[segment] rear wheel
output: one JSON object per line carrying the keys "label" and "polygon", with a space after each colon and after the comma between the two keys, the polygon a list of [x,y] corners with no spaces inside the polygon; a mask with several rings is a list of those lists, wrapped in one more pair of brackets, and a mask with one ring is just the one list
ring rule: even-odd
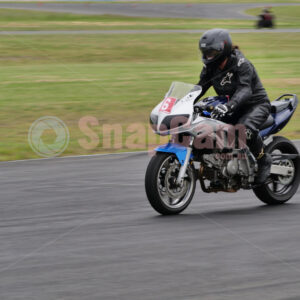
{"label": "rear wheel", "polygon": [[187,168],[186,175],[181,185],[177,184],[176,181],[181,166],[176,156],[170,153],[162,153],[158,152],[151,160],[146,171],[145,182],[146,194],[151,205],[158,213],[165,215],[177,214],[183,211],[190,203],[195,192],[196,180],[195,172],[192,164],[189,164]]}
{"label": "rear wheel", "polygon": [[[284,166],[291,167],[293,171],[288,176],[277,175],[271,174],[270,178],[267,183],[263,185],[253,189],[256,196],[263,202],[267,204],[272,205],[282,204],[286,202],[293,197],[293,196],[297,191],[300,181],[300,161],[298,157],[294,159],[286,159],[278,161],[273,161],[273,164],[284,165]],[[284,137],[276,136],[270,144],[266,147],[265,151],[271,154],[298,154],[298,150],[293,143]]]}

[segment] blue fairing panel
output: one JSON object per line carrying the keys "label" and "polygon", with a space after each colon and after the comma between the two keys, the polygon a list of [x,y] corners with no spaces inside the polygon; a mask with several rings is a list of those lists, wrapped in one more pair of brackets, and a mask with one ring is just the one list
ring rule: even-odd
{"label": "blue fairing panel", "polygon": [[[169,143],[164,145],[158,146],[155,150],[155,151],[160,152],[170,153],[174,153],[177,157],[181,165],[182,164],[183,164],[185,160],[187,152],[187,148],[183,146],[177,144],[171,143]],[[193,156],[194,155],[191,155],[191,159]]]}
{"label": "blue fairing panel", "polygon": [[271,133],[272,135],[272,130],[273,126],[272,126],[270,127],[269,127],[265,129],[260,131],[260,133],[259,133],[261,137],[265,137],[270,135]]}

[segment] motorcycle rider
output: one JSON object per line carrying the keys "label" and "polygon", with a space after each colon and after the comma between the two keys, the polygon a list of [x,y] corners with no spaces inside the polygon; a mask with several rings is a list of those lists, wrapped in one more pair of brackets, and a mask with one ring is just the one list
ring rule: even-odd
{"label": "motorcycle rider", "polygon": [[269,28],[273,28],[274,26],[274,16],[269,9],[270,8],[264,8],[259,16],[259,19],[257,25],[258,28],[264,28],[262,27]]}
{"label": "motorcycle rider", "polygon": [[227,30],[219,29],[213,29],[205,32],[202,36],[199,42],[199,48],[202,53],[202,59],[204,66],[200,75],[200,81],[196,84],[202,86],[202,91],[198,99],[202,97],[212,85],[218,95],[227,95],[229,100],[226,104],[220,104],[216,106],[211,115],[212,118],[220,119],[225,122],[231,124],[243,124],[246,129],[247,144],[250,150],[257,160],[258,168],[258,174],[255,179],[255,184],[263,184],[269,176],[272,160],[270,154],[264,153],[263,142],[259,134],[259,130],[270,114],[271,105],[266,92],[260,80],[254,67],[250,61],[246,59],[237,46],[233,46],[231,38]]}

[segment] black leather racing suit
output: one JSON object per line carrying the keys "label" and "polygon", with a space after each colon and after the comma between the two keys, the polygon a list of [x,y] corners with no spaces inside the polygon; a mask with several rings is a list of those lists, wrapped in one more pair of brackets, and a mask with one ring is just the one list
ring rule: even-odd
{"label": "black leather racing suit", "polygon": [[213,86],[217,94],[229,96],[229,100],[228,104],[233,111],[232,116],[225,118],[224,122],[231,124],[243,124],[248,130],[250,134],[247,134],[247,143],[252,153],[257,157],[261,151],[263,143],[258,133],[260,128],[269,116],[271,107],[266,91],[265,91],[254,67],[244,56],[240,51],[236,49],[232,53],[227,62],[223,70],[218,68],[214,69],[204,67],[200,75],[200,81],[196,84],[202,86],[202,91],[199,98],[203,96],[210,87]]}

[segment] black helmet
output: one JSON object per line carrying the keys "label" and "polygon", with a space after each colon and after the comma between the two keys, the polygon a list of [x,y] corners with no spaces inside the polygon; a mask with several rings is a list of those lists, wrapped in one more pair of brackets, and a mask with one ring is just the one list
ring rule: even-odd
{"label": "black helmet", "polygon": [[213,66],[211,67],[218,66],[227,57],[229,57],[232,51],[232,41],[228,31],[223,29],[213,29],[205,32],[202,36],[199,42],[199,49],[201,50],[203,63],[208,66]]}

